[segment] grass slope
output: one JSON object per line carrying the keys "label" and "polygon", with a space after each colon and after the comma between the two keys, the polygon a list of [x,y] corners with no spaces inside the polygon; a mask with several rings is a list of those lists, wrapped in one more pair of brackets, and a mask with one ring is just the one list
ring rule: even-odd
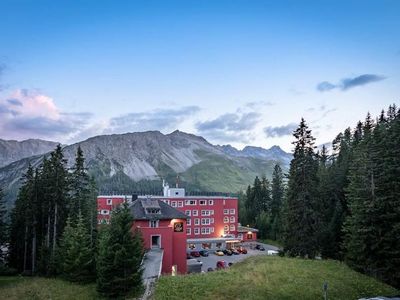
{"label": "grass slope", "polygon": [[85,285],[80,285],[67,282],[60,279],[44,278],[34,277],[6,276],[4,277],[0,276],[0,299],[14,300],[27,299],[74,299],[78,300],[93,299],[99,299],[95,289],[95,284]]}
{"label": "grass slope", "polygon": [[307,260],[288,258],[260,256],[251,258],[236,264],[228,270],[218,271],[212,273],[173,277],[167,276],[160,279],[156,287],[155,299],[243,299],[314,299],[323,299],[322,288],[324,282],[328,281],[328,299],[357,299],[362,297],[379,295],[392,296],[400,293],[395,289],[374,279],[353,271],[344,264],[336,261]]}

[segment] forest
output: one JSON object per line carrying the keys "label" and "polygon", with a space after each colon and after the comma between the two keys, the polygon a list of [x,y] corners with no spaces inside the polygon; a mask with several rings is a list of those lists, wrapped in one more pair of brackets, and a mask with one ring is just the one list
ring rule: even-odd
{"label": "forest", "polygon": [[[36,275],[50,277],[59,277],[72,282],[85,283],[96,282],[99,294],[109,297],[124,296],[133,291],[141,291],[141,263],[144,252],[141,235],[137,232],[132,235],[131,228],[133,220],[127,204],[113,210],[110,226],[98,227],[97,220],[97,189],[93,179],[88,174],[82,149],[78,147],[74,167],[67,169],[62,149],[59,144],[48,159],[44,158],[41,166],[35,169],[29,166],[24,178],[8,224],[1,218],[0,229],[2,246],[7,244],[8,251],[1,251],[0,272],[6,274]],[[5,216],[5,202],[0,200],[2,216]]]}
{"label": "forest", "polygon": [[303,118],[293,134],[294,153],[288,174],[283,174],[279,166],[275,166],[271,182],[265,178],[255,178],[253,185],[248,187],[245,193],[240,194],[240,208],[239,213],[241,224],[258,227],[261,238],[278,239],[284,246],[282,254],[295,257],[312,258],[318,257],[343,261],[355,270],[367,274],[398,288],[400,283],[400,112],[395,105],[390,105],[387,111],[382,111],[378,117],[374,118],[368,113],[364,122],[359,121],[354,128],[347,128],[333,140],[331,154],[325,146],[317,150],[312,132]]}

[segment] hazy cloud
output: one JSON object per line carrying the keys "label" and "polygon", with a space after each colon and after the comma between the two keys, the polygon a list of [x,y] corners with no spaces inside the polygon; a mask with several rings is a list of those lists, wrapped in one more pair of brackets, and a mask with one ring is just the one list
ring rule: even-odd
{"label": "hazy cloud", "polygon": [[250,101],[252,102],[248,102],[244,105],[247,107],[253,109],[257,109],[258,107],[265,106],[274,106],[275,104],[275,103],[268,101]]}
{"label": "hazy cloud", "polygon": [[265,133],[267,137],[280,137],[288,135],[291,135],[296,128],[297,128],[298,124],[294,123],[289,123],[289,124],[281,126],[277,126],[273,127],[274,126],[269,126],[264,128],[264,133]]}
{"label": "hazy cloud", "polygon": [[189,117],[201,110],[198,106],[183,106],[185,107],[170,109],[158,109],[145,112],[131,113],[117,117],[111,118],[110,122],[110,126],[107,130],[107,133],[114,133],[132,131],[161,130],[166,130],[175,129],[182,122]]}
{"label": "hazy cloud", "polygon": [[23,106],[22,102],[20,100],[16,99],[8,99],[6,100],[9,104],[13,105],[18,106]]}
{"label": "hazy cloud", "polygon": [[335,89],[339,89],[343,91],[359,86],[361,86],[380,81],[381,81],[387,78],[384,76],[373,74],[364,74],[359,76],[351,78],[345,78],[341,80],[338,84],[334,84],[327,81],[324,81],[320,83],[316,87],[318,91],[322,92],[329,91]]}
{"label": "hazy cloud", "polygon": [[222,142],[248,142],[254,140],[251,132],[255,127],[260,120],[261,114],[254,112],[241,113],[240,111],[235,113],[230,113],[224,114],[212,120],[201,122],[197,122],[195,126],[199,134],[215,141]]}
{"label": "hazy cloud", "polygon": [[325,81],[322,82],[317,85],[317,90],[321,92],[328,91],[329,91],[338,87],[338,86],[335,85],[329,82]]}
{"label": "hazy cloud", "polygon": [[10,97],[4,99],[0,99],[0,137],[5,138],[19,139],[34,138],[59,138],[64,139],[80,130],[87,124],[92,115],[89,113],[71,113],[61,112],[56,106],[52,98],[44,94],[38,90],[19,89],[11,93]]}

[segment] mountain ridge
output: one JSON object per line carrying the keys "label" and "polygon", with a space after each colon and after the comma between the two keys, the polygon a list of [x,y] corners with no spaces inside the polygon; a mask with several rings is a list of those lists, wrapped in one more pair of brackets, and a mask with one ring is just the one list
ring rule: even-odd
{"label": "mountain ridge", "polygon": [[[113,191],[153,190],[161,188],[161,178],[174,182],[175,176],[179,174],[183,185],[190,191],[203,191],[236,192],[243,189],[254,180],[255,176],[265,175],[270,178],[275,164],[280,163],[284,170],[288,168],[288,154],[279,148],[271,150],[249,146],[240,151],[230,146],[237,155],[228,152],[228,147],[213,145],[202,137],[177,130],[168,134],[164,134],[158,131],[134,132],[129,133],[94,136],[80,142],[69,145],[63,147],[64,155],[68,162],[68,168],[73,165],[78,145],[82,148],[85,158],[86,165],[91,175],[95,178],[100,190]],[[9,200],[12,203],[16,196],[20,182],[19,179],[30,164],[34,167],[38,167],[46,153],[21,159],[0,168],[0,186],[4,186]]]}

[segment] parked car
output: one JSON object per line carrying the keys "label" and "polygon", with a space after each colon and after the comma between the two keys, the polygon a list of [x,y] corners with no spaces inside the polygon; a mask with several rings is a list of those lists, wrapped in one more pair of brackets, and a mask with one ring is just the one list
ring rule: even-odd
{"label": "parked car", "polygon": [[247,249],[243,247],[240,247],[238,251],[243,254],[247,254]]}
{"label": "parked car", "polygon": [[190,254],[192,257],[200,257],[200,255],[199,251],[191,251]]}
{"label": "parked car", "polygon": [[216,254],[214,255],[220,256],[224,256],[224,252],[220,250],[216,250],[214,253]]}
{"label": "parked car", "polygon": [[237,249],[233,249],[231,250],[234,255],[239,255],[240,253]]}
{"label": "parked car", "polygon": [[192,257],[188,251],[187,253],[187,257],[185,258],[190,259],[192,258]]}
{"label": "parked car", "polygon": [[187,263],[188,273],[201,273],[202,265],[203,263],[201,261],[194,259],[190,259],[186,261],[188,262]]}
{"label": "parked car", "polygon": [[265,249],[262,245],[258,244],[255,246],[255,249],[262,251],[265,251]]}
{"label": "parked car", "polygon": [[209,255],[208,251],[204,250],[200,250],[199,252],[201,256],[208,257]]}
{"label": "parked car", "polygon": [[229,249],[224,249],[223,252],[225,255],[231,256],[232,255],[232,251]]}
{"label": "parked car", "polygon": [[225,261],[217,261],[216,266],[217,269],[225,269],[227,266]]}

